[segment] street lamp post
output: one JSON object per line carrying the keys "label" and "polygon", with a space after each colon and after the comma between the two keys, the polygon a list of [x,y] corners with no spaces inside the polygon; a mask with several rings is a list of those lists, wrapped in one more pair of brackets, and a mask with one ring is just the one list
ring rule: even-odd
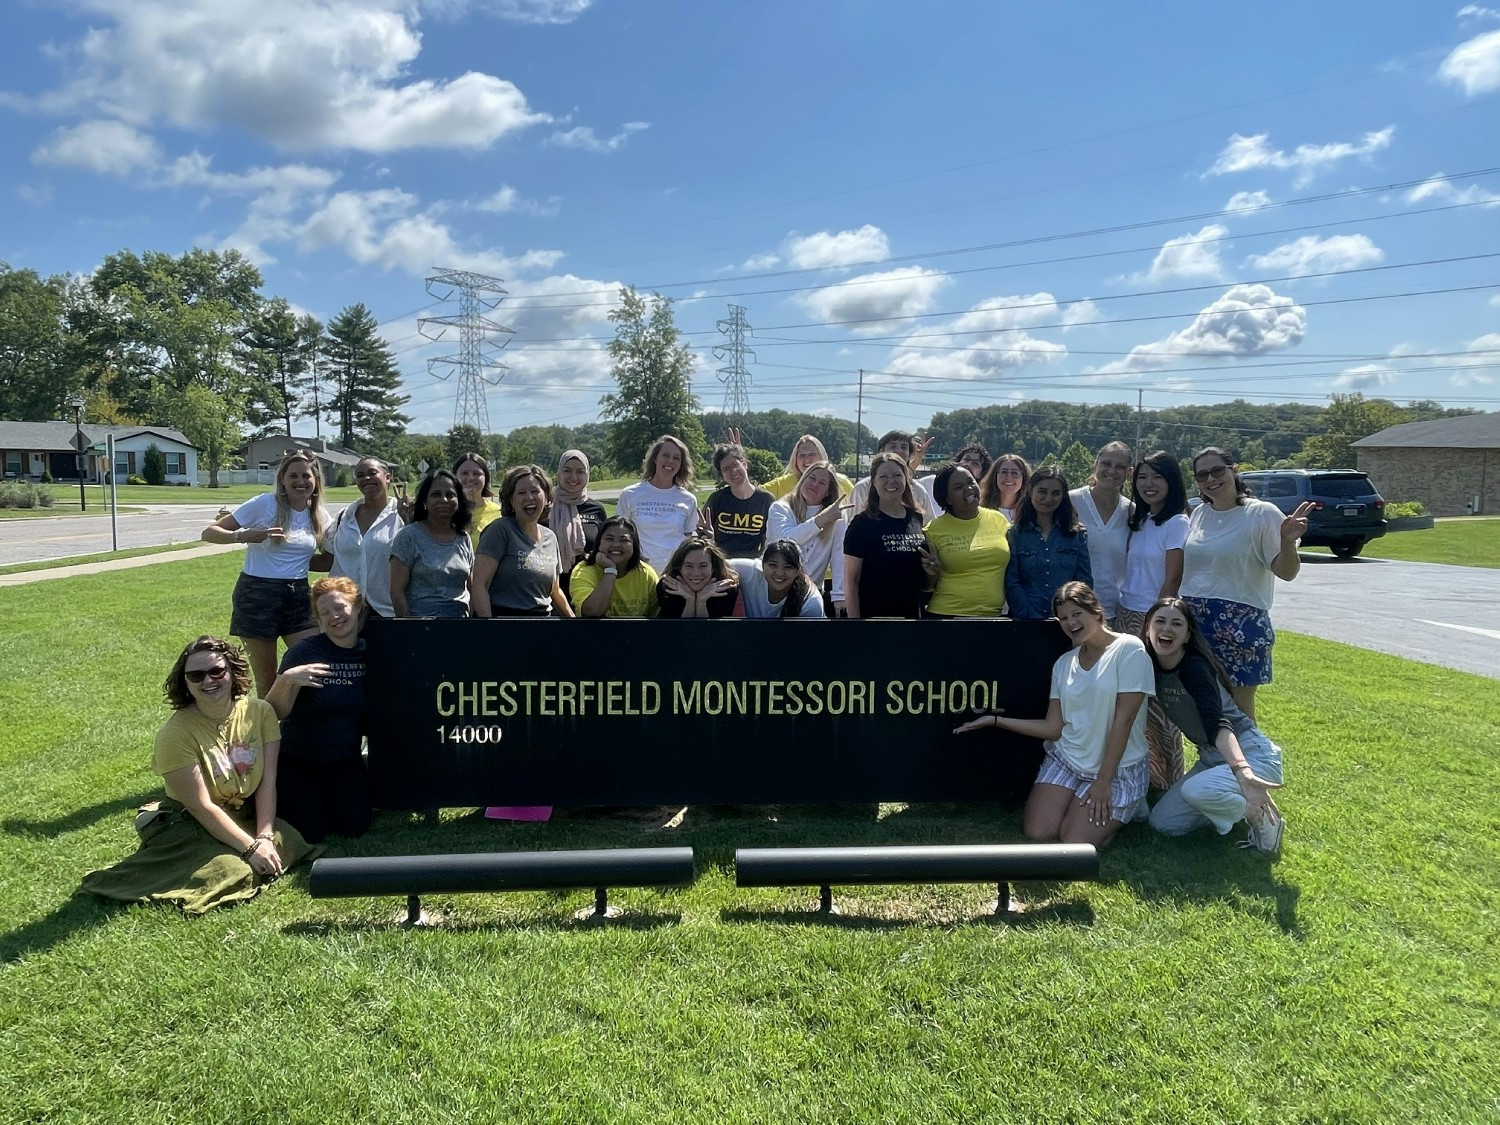
{"label": "street lamp post", "polygon": [[85,441],[81,425],[85,401],[81,395],[74,395],[69,401],[75,412],[75,433],[76,465],[80,494],[80,510],[86,512],[85,471]]}

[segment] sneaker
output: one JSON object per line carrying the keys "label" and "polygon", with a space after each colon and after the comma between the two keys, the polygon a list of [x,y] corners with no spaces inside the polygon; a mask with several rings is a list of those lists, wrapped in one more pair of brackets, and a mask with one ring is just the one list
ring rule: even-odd
{"label": "sneaker", "polygon": [[1246,839],[1239,844],[1243,848],[1252,848],[1263,854],[1275,854],[1281,846],[1284,830],[1284,820],[1279,817],[1267,816],[1261,823],[1249,826]]}

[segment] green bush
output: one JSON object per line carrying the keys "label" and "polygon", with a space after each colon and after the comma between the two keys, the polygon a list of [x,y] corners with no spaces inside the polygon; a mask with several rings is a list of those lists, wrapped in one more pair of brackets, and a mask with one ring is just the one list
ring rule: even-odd
{"label": "green bush", "polygon": [[142,474],[148,484],[158,486],[165,483],[166,473],[166,463],[165,456],[157,444],[153,442],[147,446],[143,456],[142,465]]}
{"label": "green bush", "polygon": [[51,488],[21,481],[0,482],[0,508],[33,509],[39,507],[51,507],[54,503],[54,496]]}
{"label": "green bush", "polygon": [[351,487],[352,479],[348,467],[341,465],[337,473],[332,487],[343,488]]}
{"label": "green bush", "polygon": [[49,484],[54,483],[54,479],[49,470],[44,470],[41,476],[40,480],[42,484]]}
{"label": "green bush", "polygon": [[127,478],[127,485],[145,485],[148,483],[143,477],[138,474],[130,474]]}
{"label": "green bush", "polygon": [[1384,510],[1385,515],[1387,519],[1396,519],[1418,517],[1426,514],[1424,505],[1420,502],[1388,502]]}
{"label": "green bush", "polygon": [[750,448],[745,451],[751,479],[760,485],[781,475],[784,470],[784,463],[776,453],[764,449]]}

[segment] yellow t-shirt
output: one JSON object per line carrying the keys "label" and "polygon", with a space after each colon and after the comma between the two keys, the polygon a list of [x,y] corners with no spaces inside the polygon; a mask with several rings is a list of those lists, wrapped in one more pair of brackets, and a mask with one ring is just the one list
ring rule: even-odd
{"label": "yellow t-shirt", "polygon": [[280,726],[273,707],[260,698],[249,696],[238,699],[222,724],[205,715],[194,705],[176,711],[156,734],[151,769],[161,776],[187,766],[198,765],[213,801],[223,806],[237,808],[256,791],[263,774],[265,744],[280,740]]}
{"label": "yellow t-shirt", "polygon": [[501,517],[502,509],[498,502],[490,498],[485,498],[481,507],[471,510],[471,521],[467,530],[472,546],[477,550],[478,541],[481,534],[488,525]]}
{"label": "yellow t-shirt", "polygon": [[[763,485],[771,494],[774,500],[783,499],[796,485],[801,476],[794,470],[789,470]],[[841,473],[834,473],[840,489],[841,504],[846,504],[853,489],[853,483]]]}
{"label": "yellow t-shirt", "polygon": [[1004,577],[1010,554],[1007,536],[1009,521],[998,511],[981,508],[974,520],[961,520],[946,512],[926,525],[925,532],[938,553],[942,571],[928,608],[932,613],[956,616],[994,617],[999,615],[1005,600]]}
{"label": "yellow t-shirt", "polygon": [[[660,578],[657,573],[649,564],[643,563],[617,577],[606,617],[653,617],[657,615],[656,587]],[[569,590],[570,599],[575,611],[581,615],[582,604],[593,592],[604,578],[602,567],[581,562],[572,571]]]}

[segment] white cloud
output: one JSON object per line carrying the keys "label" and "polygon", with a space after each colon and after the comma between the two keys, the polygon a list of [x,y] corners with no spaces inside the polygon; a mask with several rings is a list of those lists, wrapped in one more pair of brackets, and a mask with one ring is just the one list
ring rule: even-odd
{"label": "white cloud", "polygon": [[509,133],[552,120],[550,115],[532,110],[520,90],[508,80],[472,71],[452,79],[403,80],[422,49],[414,0],[258,0],[252,4],[228,4],[212,0],[89,0],[87,7],[95,23],[82,38],[53,52],[69,71],[62,87],[31,101],[36,109],[108,116],[140,129],[161,121],[185,129],[237,128],[283,149],[343,148],[374,152],[433,147],[483,148]]}
{"label": "white cloud", "polygon": [[18,197],[32,206],[42,207],[50,204],[52,197],[52,190],[50,186],[46,185],[35,186],[26,184],[18,184],[14,189]]}
{"label": "white cloud", "polygon": [[826,322],[861,321],[850,326],[850,331],[857,333],[873,333],[889,330],[889,318],[919,315],[930,310],[939,291],[951,283],[949,277],[940,271],[911,266],[861,276],[800,295],[796,299],[814,318]]}
{"label": "white cloud", "polygon": [[745,261],[741,268],[748,271],[760,271],[772,269],[781,264],[782,260],[778,254],[773,252],[753,256]]}
{"label": "white cloud", "polygon": [[921,329],[921,335],[908,336],[907,342],[894,350],[886,368],[894,374],[980,380],[1024,367],[1059,361],[1068,353],[1065,345],[1031,336],[1026,327],[1045,322],[1056,323],[1060,315],[1065,320],[1076,305],[1063,312],[1051,293],[989,297],[945,325]]}
{"label": "white cloud", "polygon": [[1259,270],[1294,276],[1352,270],[1378,262],[1384,257],[1383,251],[1364,234],[1332,236],[1325,238],[1309,235],[1281,245],[1264,254],[1251,256],[1247,261],[1250,266]]}
{"label": "white cloud", "polygon": [[1250,356],[1295,346],[1303,339],[1306,329],[1306,311],[1289,297],[1277,294],[1266,285],[1234,285],[1198,314],[1191,325],[1160,340],[1136,346],[1123,359],[1086,371],[1090,374],[1109,375],[1162,369],[1183,356]]}
{"label": "white cloud", "polygon": [[1500,308],[1500,293],[1489,297],[1488,303],[1491,307]]}
{"label": "white cloud", "polygon": [[31,160],[41,164],[81,168],[99,174],[123,176],[142,169],[155,166],[161,159],[161,152],[156,142],[146,134],[122,122],[110,120],[92,120],[56,129],[46,141],[32,153]]}
{"label": "white cloud", "polygon": [[1228,233],[1227,227],[1210,223],[1195,233],[1182,235],[1165,241],[1147,273],[1134,275],[1133,281],[1155,283],[1184,278],[1203,278],[1218,280],[1224,276],[1224,269],[1219,257],[1220,242]]}
{"label": "white cloud", "polygon": [[554,132],[547,140],[546,144],[598,153],[612,152],[622,148],[632,135],[650,127],[648,122],[627,122],[622,125],[620,132],[608,138],[599,138],[592,127],[579,126],[563,131]]}
{"label": "white cloud", "polygon": [[1468,4],[1458,10],[1456,17],[1461,20],[1468,19],[1500,19],[1500,10],[1485,7],[1473,4]]}
{"label": "white cloud", "polygon": [[1075,327],[1086,324],[1098,319],[1099,315],[1098,307],[1090,299],[1081,299],[1070,302],[1063,307],[1060,320],[1065,332]]}
{"label": "white cloud", "polygon": [[835,232],[821,231],[807,236],[789,235],[783,247],[786,260],[795,268],[821,268],[840,267],[880,261],[888,257],[890,252],[887,236],[880,228],[866,223],[858,229]]}
{"label": "white cloud", "polygon": [[1296,184],[1302,186],[1309,182],[1321,171],[1348,158],[1366,158],[1389,146],[1395,130],[1393,125],[1380,130],[1366,133],[1359,142],[1333,142],[1325,144],[1302,144],[1290,153],[1268,147],[1268,134],[1263,133],[1249,136],[1234,133],[1213,165],[1204,176],[1221,175],[1263,168],[1297,171]]}
{"label": "white cloud", "polygon": [[[524,24],[563,24],[572,22],[581,16],[591,5],[594,0],[478,0],[473,6],[478,7],[504,19]],[[459,0],[458,7],[466,6]]]}
{"label": "white cloud", "polygon": [[1223,210],[1227,212],[1252,212],[1270,206],[1273,201],[1264,189],[1254,191],[1243,191],[1235,193],[1224,206]]}
{"label": "white cloud", "polygon": [[1477,204],[1488,207],[1500,205],[1500,194],[1489,191],[1477,184],[1472,183],[1461,189],[1457,187],[1441,173],[1437,174],[1408,191],[1404,197],[1405,203],[1412,204],[1433,200],[1445,203],[1462,204]]}
{"label": "white cloud", "polygon": [[1459,45],[1445,58],[1438,71],[1438,78],[1460,86],[1466,95],[1472,96],[1500,89],[1500,30],[1494,30],[1474,37]]}
{"label": "white cloud", "polygon": [[503,277],[552,267],[563,257],[562,251],[532,250],[515,258],[498,249],[464,247],[454,236],[450,228],[428,211],[419,210],[417,197],[395,188],[366,192],[345,191],[334,194],[297,227],[296,233],[303,250],[337,248],[359,263],[421,275],[436,267],[468,269]]}
{"label": "white cloud", "polygon": [[1396,378],[1396,372],[1385,364],[1371,363],[1347,368],[1335,378],[1334,383],[1342,389],[1363,390],[1378,388],[1389,384]]}
{"label": "white cloud", "polygon": [[541,217],[547,217],[557,214],[561,202],[558,196],[549,197],[545,202],[524,197],[516,188],[503,183],[501,188],[491,195],[471,205],[473,210],[498,214],[509,213],[523,213]]}
{"label": "white cloud", "polygon": [[1465,351],[1472,353],[1482,353],[1477,362],[1447,361],[1463,369],[1450,375],[1450,383],[1457,387],[1478,387],[1492,385],[1497,381],[1495,376],[1483,373],[1485,368],[1494,369],[1497,365],[1496,353],[1500,353],[1500,333],[1488,333],[1469,342]]}

